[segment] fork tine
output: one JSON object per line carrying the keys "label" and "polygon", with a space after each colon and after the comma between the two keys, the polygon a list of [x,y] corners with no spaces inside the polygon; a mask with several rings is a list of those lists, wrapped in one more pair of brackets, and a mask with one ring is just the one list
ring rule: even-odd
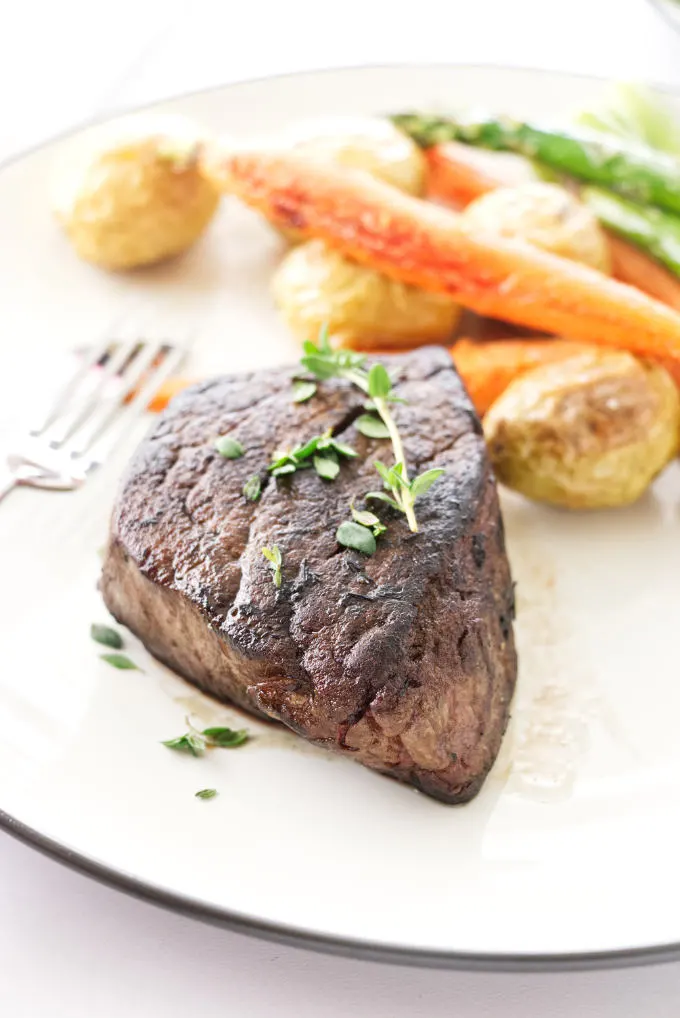
{"label": "fork tine", "polygon": [[130,403],[123,407],[117,418],[89,451],[83,456],[88,461],[86,469],[90,470],[94,467],[104,462],[123,438],[136,419],[145,411],[149,403],[164,381],[177,371],[185,358],[187,351],[183,347],[166,345],[167,353],[157,368],[153,369]]}
{"label": "fork tine", "polygon": [[[103,390],[125,367],[139,347],[140,339],[136,337],[112,345],[109,358],[102,367],[91,388],[87,392],[87,386],[82,384],[73,392],[65,413],[54,420],[41,437],[55,448],[61,447],[76,430],[96,409],[102,397]],[[81,387],[83,391],[80,401],[78,399]],[[82,380],[83,384],[88,377],[93,377],[85,375]]]}
{"label": "fork tine", "polygon": [[169,344],[160,341],[152,343],[145,343],[132,360],[128,361],[118,379],[115,391],[104,394],[93,411],[72,434],[64,447],[64,451],[73,456],[82,455],[97,439],[100,433],[103,432],[119,411],[128,397],[132,395],[158,357],[165,357]]}
{"label": "fork tine", "polygon": [[72,396],[88,374],[96,368],[100,361],[108,351],[111,345],[111,339],[107,338],[87,350],[87,354],[71,377],[65,382],[52,405],[48,410],[44,418],[33,427],[30,432],[32,436],[37,437],[41,436],[60,414],[65,411]]}
{"label": "fork tine", "polygon": [[109,351],[113,343],[112,336],[123,335],[125,327],[125,322],[129,317],[129,311],[115,318],[101,339],[85,351],[85,355],[74,373],[62,385],[43,419],[35,422],[35,426],[30,430],[30,434],[35,437],[42,436],[49,426],[61,415],[67,411],[72,398],[85,379],[97,366],[102,359]]}

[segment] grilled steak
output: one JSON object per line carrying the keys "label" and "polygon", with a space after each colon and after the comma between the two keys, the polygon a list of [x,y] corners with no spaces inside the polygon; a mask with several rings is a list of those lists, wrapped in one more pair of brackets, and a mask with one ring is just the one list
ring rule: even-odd
{"label": "grilled steak", "polygon": [[[196,386],[176,398],[135,454],[116,503],[102,583],[104,598],[113,615],[137,634],[153,654],[206,691],[285,724],[305,738],[354,757],[363,764],[407,782],[450,804],[474,797],[495,759],[506,723],[516,675],[516,660],[512,633],[513,593],[498,502],[478,419],[445,350],[428,348],[389,359],[396,392],[408,402],[395,408],[411,474],[439,465],[447,471],[416,504],[420,533],[411,534],[402,515],[387,506],[379,513],[389,525],[371,558],[336,544],[336,528],[377,482],[373,459],[390,459],[389,443],[364,438],[352,424],[363,411],[362,393],[342,380],[320,383],[317,395],[304,404],[292,404],[290,369],[219,378]],[[344,461],[335,482],[324,481],[311,469],[273,480],[266,469],[276,452],[330,429],[359,452],[359,458]],[[277,589],[261,548],[277,544],[283,554],[283,584]],[[215,450],[214,438],[225,433],[239,440],[246,452],[240,459],[226,459]],[[257,472],[263,484],[260,501],[250,502],[241,494],[245,481]]]}

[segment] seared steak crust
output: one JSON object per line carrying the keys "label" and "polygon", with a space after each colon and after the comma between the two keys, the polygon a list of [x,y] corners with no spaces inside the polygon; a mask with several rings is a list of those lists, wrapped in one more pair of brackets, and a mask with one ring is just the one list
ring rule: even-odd
{"label": "seared steak crust", "polygon": [[[416,503],[420,532],[412,535],[401,515],[386,507],[379,512],[389,526],[372,558],[337,545],[334,532],[366,492],[378,486],[373,460],[391,460],[389,443],[364,438],[352,424],[363,411],[362,393],[345,381],[323,382],[314,398],[301,405],[291,403],[291,370],[280,369],[217,379],[196,386],[176,398],[134,455],[116,502],[101,585],[112,615],[135,631],[152,653],[209,693],[282,722],[307,739],[339,751],[449,803],[468,801],[477,791],[497,755],[517,674],[512,629],[513,593],[497,496],[478,420],[446,351],[429,348],[388,360],[397,391],[408,403],[394,407],[411,474],[440,465],[447,473]],[[276,453],[331,428],[360,453],[356,460],[343,461],[339,477],[329,484],[309,469],[275,480],[265,470]],[[277,591],[261,549],[277,543],[283,553],[283,584]],[[241,459],[227,460],[214,450],[215,437],[228,433],[247,450]],[[264,488],[259,502],[246,501],[242,493],[245,481],[257,472]]]}

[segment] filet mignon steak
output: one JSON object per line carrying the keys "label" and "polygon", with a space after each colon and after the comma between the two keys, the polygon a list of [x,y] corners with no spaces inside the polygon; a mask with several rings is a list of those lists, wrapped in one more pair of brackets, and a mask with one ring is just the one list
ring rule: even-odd
{"label": "filet mignon steak", "polygon": [[[408,402],[394,407],[411,475],[438,465],[447,471],[416,504],[420,532],[411,533],[402,514],[388,507],[379,511],[388,527],[372,557],[337,545],[336,528],[379,482],[373,464],[376,457],[391,462],[390,443],[365,438],[353,425],[363,410],[363,393],[343,379],[320,383],[317,394],[305,404],[292,403],[291,370],[280,369],[220,378],[192,387],[176,398],[135,453],[116,500],[102,582],[103,597],[114,616],[139,636],[150,652],[210,694],[281,722],[305,738],[348,755],[448,803],[466,802],[477,793],[497,754],[507,720],[517,670],[512,628],[514,599],[496,490],[477,416],[445,350],[427,348],[388,359],[397,394]],[[339,476],[329,483],[309,469],[275,480],[266,471],[276,451],[290,448],[330,428],[360,454],[355,460],[343,460]],[[283,556],[283,584],[277,589],[261,548],[278,544]],[[216,436],[236,437],[246,451],[240,459],[226,459],[215,450]],[[243,484],[255,473],[262,479],[262,497],[254,503],[242,495]]]}

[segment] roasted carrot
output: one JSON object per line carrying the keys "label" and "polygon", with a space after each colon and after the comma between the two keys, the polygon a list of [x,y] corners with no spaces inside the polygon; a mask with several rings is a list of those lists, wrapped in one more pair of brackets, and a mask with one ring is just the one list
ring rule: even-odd
{"label": "roasted carrot", "polygon": [[194,380],[176,376],[170,378],[163,383],[152,399],[147,408],[150,412],[160,412],[165,409],[172,398],[189,386],[194,384]]}
{"label": "roasted carrot", "polygon": [[444,293],[476,312],[582,341],[621,348],[654,359],[666,358],[680,365],[680,314],[640,292],[591,269],[519,242],[473,231],[452,212],[405,194],[365,173],[337,165],[323,164],[294,151],[272,152],[259,151],[228,156],[221,167],[225,188],[281,226],[292,226],[308,237],[319,237],[352,258],[395,278],[433,292]]}
{"label": "roasted carrot", "polygon": [[515,379],[536,367],[561,360],[588,349],[588,345],[559,339],[514,338],[480,342],[462,338],[450,349],[453,361],[467,388],[474,405],[480,415],[484,415],[490,407]]}
{"label": "roasted carrot", "polygon": [[[426,151],[430,172],[428,183],[428,195],[461,209],[478,197],[501,186],[513,186],[523,182],[519,168],[503,162],[504,154],[479,150],[465,144],[453,142],[434,146]],[[680,281],[661,265],[644,252],[607,230],[611,252],[613,276],[623,282],[634,286],[680,312]],[[530,179],[531,169],[527,162],[525,179]]]}
{"label": "roasted carrot", "polygon": [[678,311],[680,311],[680,280],[662,266],[636,247],[613,234],[609,234],[613,274],[620,280],[640,289]]}
{"label": "roasted carrot", "polygon": [[433,146],[425,151],[429,170],[427,184],[427,193],[429,197],[443,201],[461,209],[473,200],[488,192],[503,186],[515,186],[538,179],[538,175],[530,163],[521,157],[479,149],[456,141]]}

